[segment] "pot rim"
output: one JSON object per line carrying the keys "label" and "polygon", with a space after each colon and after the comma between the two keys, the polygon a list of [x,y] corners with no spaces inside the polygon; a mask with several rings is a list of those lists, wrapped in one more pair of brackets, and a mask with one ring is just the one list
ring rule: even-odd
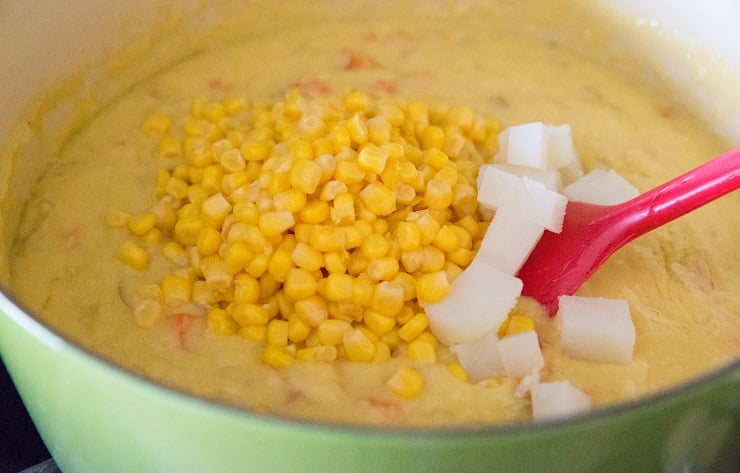
{"label": "pot rim", "polygon": [[53,346],[61,350],[73,351],[104,369],[128,379],[133,383],[152,388],[160,395],[172,396],[180,400],[196,403],[199,407],[208,410],[215,409],[221,413],[238,416],[246,421],[266,422],[280,428],[318,430],[324,433],[403,437],[424,439],[435,438],[446,439],[501,435],[508,436],[544,434],[549,431],[570,429],[591,424],[607,423],[621,417],[636,414],[643,409],[677,401],[689,396],[696,390],[707,389],[712,385],[734,375],[740,375],[740,357],[703,374],[668,388],[626,401],[598,408],[588,413],[537,422],[520,422],[497,424],[485,424],[441,426],[367,425],[305,419],[277,414],[264,414],[250,411],[246,408],[220,400],[192,394],[183,389],[168,384],[126,368],[119,363],[111,360],[78,343],[68,339],[56,330],[41,323],[18,301],[14,299],[4,285],[0,283],[0,312],[44,345]]}

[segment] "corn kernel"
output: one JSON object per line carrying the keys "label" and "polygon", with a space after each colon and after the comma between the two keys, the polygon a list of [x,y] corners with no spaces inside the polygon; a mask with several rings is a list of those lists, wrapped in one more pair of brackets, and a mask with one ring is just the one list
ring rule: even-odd
{"label": "corn kernel", "polygon": [[254,341],[259,342],[264,342],[266,339],[267,325],[256,325],[254,326],[246,326],[239,328],[237,333],[243,338]]}
{"label": "corn kernel", "polygon": [[396,277],[399,271],[399,260],[391,256],[385,256],[379,258],[371,259],[366,270],[367,274],[371,279],[376,280],[388,281]]}
{"label": "corn kernel", "polygon": [[235,304],[232,313],[232,318],[241,326],[266,325],[270,319],[269,314],[266,308],[260,305],[254,304],[244,303],[242,304]]}
{"label": "corn kernel", "polygon": [[503,337],[530,331],[535,329],[535,321],[530,316],[514,313],[509,315],[502,325],[500,327],[498,333],[499,337]]}
{"label": "corn kernel", "polygon": [[290,183],[293,188],[307,194],[312,194],[317,188],[322,177],[323,171],[319,165],[312,161],[305,159],[298,159],[293,165],[290,171]]}
{"label": "corn kernel", "polygon": [[351,329],[343,333],[342,342],[342,346],[347,357],[350,361],[369,362],[374,359],[377,349],[376,343],[371,340],[361,329]]}
{"label": "corn kernel", "polygon": [[259,228],[265,236],[275,236],[291,228],[296,223],[293,214],[287,210],[276,210],[278,211],[267,212],[260,215],[259,220]]}
{"label": "corn kernel", "polygon": [[149,329],[153,327],[157,321],[157,320],[161,318],[163,311],[162,305],[157,301],[150,299],[143,299],[136,302],[133,309],[134,319],[136,325],[142,328]]}
{"label": "corn kernel", "polygon": [[353,278],[351,275],[342,273],[330,273],[326,279],[326,298],[330,301],[348,301],[353,299]]}
{"label": "corn kernel", "polygon": [[168,306],[175,307],[183,305],[190,301],[192,289],[192,283],[186,278],[176,275],[168,275],[163,278],[160,284],[164,304]]}
{"label": "corn kernel", "polygon": [[273,346],[287,346],[288,342],[289,324],[287,320],[277,319],[271,319],[267,325],[266,340],[266,344]]}
{"label": "corn kernel", "polygon": [[283,288],[287,296],[294,301],[307,298],[315,294],[317,290],[317,282],[312,274],[304,269],[293,267],[291,267],[288,271],[286,279]]}
{"label": "corn kernel", "polygon": [[204,226],[204,222],[200,217],[194,216],[186,216],[179,219],[175,225],[174,232],[174,236],[177,241],[184,246],[191,246],[196,244],[198,236]]}
{"label": "corn kernel", "polygon": [[284,368],[292,364],[295,358],[282,347],[268,345],[263,352],[262,361],[269,366],[278,369]]}
{"label": "corn kernel", "polygon": [[202,255],[213,255],[218,251],[221,244],[221,233],[213,227],[203,227],[197,237],[196,246]]}
{"label": "corn kernel", "polygon": [[[455,224],[446,224],[441,227],[434,240],[433,244],[442,251],[447,253],[455,250],[462,245],[461,244],[458,231],[455,228]],[[464,233],[464,229],[462,229]]]}
{"label": "corn kernel", "polygon": [[464,368],[460,364],[456,363],[451,363],[446,366],[454,378],[464,383],[468,383],[468,376]]}
{"label": "corn kernel", "polygon": [[376,335],[381,336],[391,331],[396,326],[396,321],[394,317],[386,315],[372,309],[366,309],[363,316],[363,321]]}
{"label": "corn kernel", "polygon": [[362,182],[365,176],[366,171],[360,165],[360,164],[354,161],[338,161],[335,172],[335,178],[340,181],[348,185]]}
{"label": "corn kernel", "polygon": [[327,319],[320,323],[317,329],[320,344],[328,346],[335,346],[343,343],[344,334],[352,329],[352,325],[347,321],[335,319]]}
{"label": "corn kernel", "polygon": [[446,260],[445,255],[440,249],[434,246],[426,246],[421,249],[422,259],[418,269],[423,272],[426,273],[439,271],[443,269]]}
{"label": "corn kernel", "polygon": [[[439,127],[434,125],[430,125],[424,128],[420,141],[421,148],[425,150],[435,149],[433,148],[442,149],[445,145],[446,141],[445,132]],[[432,165],[437,169],[439,169],[439,167]]]}
{"label": "corn kernel", "polygon": [[117,252],[117,257],[124,263],[134,269],[141,270],[146,268],[149,263],[149,256],[146,250],[135,243],[131,241],[125,241],[119,248]]}
{"label": "corn kernel", "polygon": [[406,342],[410,342],[416,338],[428,328],[428,320],[425,313],[417,313],[412,317],[398,329],[398,334],[401,339]]}
{"label": "corn kernel", "polygon": [[291,316],[288,321],[289,321],[288,337],[291,343],[302,343],[308,338],[312,331],[312,327],[306,323],[300,318],[295,316]]}
{"label": "corn kernel", "polygon": [[428,208],[433,209],[447,209],[452,203],[453,194],[451,185],[447,182],[441,179],[435,177],[427,183],[424,196],[424,201]]}
{"label": "corn kernel", "polygon": [[394,316],[402,310],[404,303],[404,288],[398,284],[388,281],[382,281],[375,286],[370,306],[373,309],[385,315]]}
{"label": "corn kernel", "polygon": [[435,271],[437,272],[428,273],[421,276],[417,279],[417,296],[421,302],[431,303],[438,302],[448,295],[450,290],[450,285],[445,272],[443,271]]}
{"label": "corn kernel", "polygon": [[390,378],[387,383],[388,388],[395,394],[405,399],[410,400],[414,399],[420,395],[424,387],[424,381],[420,374],[412,368],[402,367],[397,370]]}
{"label": "corn kernel", "polygon": [[315,327],[319,326],[320,323],[328,318],[328,310],[327,305],[324,299],[317,295],[314,295],[304,299],[295,302],[295,314],[310,326]]}
{"label": "corn kernel", "polygon": [[316,361],[331,362],[337,359],[338,352],[336,346],[315,345],[316,346],[299,349],[295,354],[297,360],[314,362]]}
{"label": "corn kernel", "polygon": [[292,261],[299,267],[311,272],[320,269],[323,263],[323,254],[305,243],[299,241],[291,254]]}
{"label": "corn kernel", "polygon": [[309,200],[306,204],[298,213],[298,217],[301,222],[311,224],[317,224],[322,223],[328,219],[330,215],[330,209],[329,205],[326,201],[318,200]]}
{"label": "corn kernel", "polygon": [[209,311],[207,318],[207,324],[209,328],[214,334],[223,336],[235,334],[237,329],[235,322],[231,318],[224,309],[214,308]]}

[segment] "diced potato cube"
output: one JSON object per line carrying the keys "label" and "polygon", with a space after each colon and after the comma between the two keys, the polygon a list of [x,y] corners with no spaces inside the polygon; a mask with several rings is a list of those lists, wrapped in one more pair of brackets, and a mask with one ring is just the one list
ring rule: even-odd
{"label": "diced potato cube", "polygon": [[500,355],[506,373],[510,376],[520,377],[538,370],[544,366],[544,359],[539,344],[537,334],[534,330],[528,331],[502,338],[498,343]]}
{"label": "diced potato cube", "polygon": [[562,345],[565,350],[571,357],[595,361],[617,363],[627,363],[631,361],[636,337],[635,329],[630,315],[629,306],[626,300],[575,296],[560,296],[559,301],[559,309],[558,316],[560,325]]}
{"label": "diced potato cube", "polygon": [[438,302],[425,305],[428,321],[433,333],[439,340],[448,345],[457,344],[476,340],[483,334],[497,330],[515,304],[521,292],[522,281],[497,269],[483,260],[475,259],[452,283],[448,296]]}
{"label": "diced potato cube", "polygon": [[526,177],[520,177],[494,167],[488,167],[482,175],[478,193],[478,200],[480,204],[486,207],[499,209],[504,208],[514,211],[531,221],[543,226],[549,230],[557,233],[561,231],[567,200],[565,196],[547,189],[544,184]]}
{"label": "diced potato cube", "polygon": [[575,201],[601,205],[612,205],[621,203],[631,199],[637,196],[639,192],[635,187],[613,169],[607,171],[599,169],[591,172],[572,183],[563,189],[563,193],[571,201]]}
{"label": "diced potato cube", "polygon": [[507,274],[515,275],[529,256],[544,232],[543,226],[521,217],[518,212],[501,207],[496,213],[483,238],[476,257],[483,259]]}
{"label": "diced potato cube", "polygon": [[504,368],[499,349],[499,340],[496,331],[493,331],[481,338],[473,341],[450,346],[451,351],[457,355],[458,361],[470,378],[474,380],[503,376],[506,373]]}
{"label": "diced potato cube", "polygon": [[510,127],[499,134],[499,151],[496,161],[540,169],[546,169],[548,165],[548,128],[545,124],[538,122],[534,122]]}
{"label": "diced potato cube", "polygon": [[539,421],[569,416],[577,414],[589,412],[591,409],[591,400],[586,394],[573,386],[567,381],[543,383],[534,384],[531,388],[531,396],[533,415],[534,421]]}
{"label": "diced potato cube", "polygon": [[550,190],[557,192],[561,192],[562,188],[562,179],[559,171],[551,169],[541,169],[502,163],[499,164],[484,165],[480,167],[482,168],[485,166],[492,166],[506,172],[522,177],[526,177],[542,183]]}
{"label": "diced potato cube", "polygon": [[567,123],[559,126],[551,125],[547,126],[548,142],[548,167],[551,169],[559,169],[573,162],[578,160],[577,154],[573,143],[571,129]]}

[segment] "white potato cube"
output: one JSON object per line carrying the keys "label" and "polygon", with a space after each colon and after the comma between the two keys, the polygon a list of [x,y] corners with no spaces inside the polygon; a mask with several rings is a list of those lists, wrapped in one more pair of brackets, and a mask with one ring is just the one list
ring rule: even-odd
{"label": "white potato cube", "polygon": [[571,357],[601,362],[626,363],[631,362],[636,336],[635,329],[630,315],[629,306],[626,300],[572,296],[560,296],[559,301],[559,308],[558,315],[561,333],[561,340],[563,348]]}
{"label": "white potato cube", "polygon": [[562,179],[559,171],[551,169],[537,169],[531,167],[500,163],[502,164],[482,165],[481,170],[486,166],[492,166],[509,173],[522,177],[526,177],[542,183],[550,190],[557,192],[562,191]]}
{"label": "white potato cube", "polygon": [[544,227],[524,218],[517,212],[505,207],[497,210],[481,242],[476,258],[483,259],[507,274],[516,275],[523,264],[529,256],[544,232]]}
{"label": "white potato cube", "polygon": [[481,206],[498,209],[505,208],[518,213],[527,219],[557,233],[561,231],[567,200],[565,196],[547,189],[542,183],[525,177],[521,177],[490,166],[482,176],[481,183],[478,190],[478,200]]}
{"label": "white potato cube", "polygon": [[589,412],[591,409],[591,401],[588,395],[573,386],[567,381],[543,383],[535,384],[530,388],[533,414],[534,421],[539,421],[570,416],[577,414]]}
{"label": "white potato cube", "polygon": [[497,331],[495,330],[476,340],[461,344],[451,346],[450,350],[457,355],[458,361],[465,370],[469,377],[474,380],[479,380],[487,378],[503,376],[505,372],[504,366],[499,352]]}
{"label": "white potato cube", "polygon": [[572,140],[571,127],[567,124],[557,126],[551,125],[547,127],[548,139],[548,167],[551,169],[559,169],[565,167],[575,160],[579,160]]}
{"label": "white potato cube", "polygon": [[499,134],[499,155],[496,161],[541,169],[545,169],[548,164],[548,128],[545,124],[537,122],[534,122],[510,127]]}
{"label": "white potato cube", "polygon": [[544,366],[544,359],[539,344],[537,334],[534,330],[524,332],[507,336],[501,339],[498,344],[501,359],[507,375],[518,377],[524,376],[529,374],[533,371],[538,370]]}
{"label": "white potato cube", "polygon": [[441,301],[424,306],[432,332],[439,340],[448,345],[458,344],[472,341],[481,338],[484,334],[498,329],[516,303],[522,289],[522,280],[497,269],[488,262],[475,258],[472,262],[451,284],[450,293]]}
{"label": "white potato cube", "polygon": [[635,187],[613,169],[609,171],[599,170],[592,171],[564,188],[563,193],[569,200],[601,205],[610,205],[622,203],[637,196],[639,192]]}

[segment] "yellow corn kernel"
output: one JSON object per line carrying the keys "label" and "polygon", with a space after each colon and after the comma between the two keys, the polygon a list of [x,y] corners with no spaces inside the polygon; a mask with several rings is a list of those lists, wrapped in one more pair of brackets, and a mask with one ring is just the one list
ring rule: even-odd
{"label": "yellow corn kernel", "polygon": [[369,362],[373,360],[376,354],[377,346],[375,342],[368,338],[367,334],[360,329],[350,329],[343,334],[342,340],[342,344],[345,354],[350,361],[365,362]]}
{"label": "yellow corn kernel", "polygon": [[239,328],[237,333],[243,338],[254,341],[259,342],[264,342],[266,339],[267,325],[255,325],[253,326],[246,326]]}
{"label": "yellow corn kernel", "polygon": [[254,225],[258,224],[259,218],[259,210],[254,202],[242,201],[234,203],[232,210],[233,216],[239,221],[245,223]]}
{"label": "yellow corn kernel", "polygon": [[[269,174],[265,173],[264,176],[269,176],[269,182],[267,182],[267,187],[269,195],[274,197],[278,194],[286,191],[291,189],[290,174],[289,172],[276,172]],[[268,177],[264,177],[264,179],[268,179]]]}
{"label": "yellow corn kernel", "polygon": [[309,336],[312,332],[312,327],[306,323],[300,318],[295,316],[291,316],[288,321],[289,322],[288,337],[291,343],[301,343],[305,341]]}
{"label": "yellow corn kernel", "polygon": [[370,260],[372,260],[384,257],[390,251],[390,242],[384,237],[378,234],[370,234],[365,239],[359,248],[365,256]]}
{"label": "yellow corn kernel", "polygon": [[498,331],[499,337],[503,337],[530,331],[535,329],[535,322],[533,318],[522,314],[512,313],[507,318],[501,326],[500,326]]}
{"label": "yellow corn kernel", "polygon": [[182,142],[178,138],[171,136],[165,136],[159,143],[158,151],[161,156],[170,158],[181,157],[183,149]]}
{"label": "yellow corn kernel", "polygon": [[399,260],[391,256],[385,256],[375,259],[371,259],[366,270],[368,276],[373,280],[388,281],[396,277],[399,271]]}
{"label": "yellow corn kernel", "polygon": [[192,282],[191,302],[206,304],[210,306],[213,306],[224,300],[225,293],[207,286],[209,285],[203,280],[197,279]]}
{"label": "yellow corn kernel", "polygon": [[331,127],[329,138],[333,146],[333,150],[335,154],[340,152],[344,148],[348,148],[351,144],[351,139],[349,131],[346,126],[338,124]]}
{"label": "yellow corn kernel", "polygon": [[403,288],[404,295],[403,297],[405,302],[411,301],[416,298],[416,278],[410,274],[403,271],[399,271],[397,275],[390,281],[397,284]]}
{"label": "yellow corn kernel", "polygon": [[293,188],[307,194],[311,194],[316,191],[322,177],[323,171],[319,165],[312,161],[305,159],[296,160],[290,170],[290,183]]}
{"label": "yellow corn kernel", "polygon": [[425,313],[417,313],[412,317],[398,329],[398,334],[401,339],[406,342],[409,342],[415,339],[428,328],[428,320]]}
{"label": "yellow corn kernel", "polygon": [[468,383],[468,376],[464,368],[460,364],[456,363],[451,363],[446,366],[454,378],[464,383]]}
{"label": "yellow corn kernel", "polygon": [[330,273],[326,279],[326,298],[330,301],[351,301],[353,297],[353,292],[354,279],[351,275],[342,273]]}
{"label": "yellow corn kernel", "polygon": [[121,228],[126,227],[128,223],[132,217],[129,213],[120,211],[110,211],[106,216],[106,222],[109,226]]}
{"label": "yellow corn kernel", "polygon": [[438,271],[424,274],[417,279],[417,284],[416,288],[417,292],[417,296],[420,302],[431,303],[438,302],[448,295],[450,291],[450,284],[447,278],[447,274],[443,271]]}
{"label": "yellow corn kernel", "polygon": [[207,318],[207,324],[209,328],[214,334],[223,336],[236,334],[237,325],[224,309],[214,308],[209,311]]}
{"label": "yellow corn kernel", "polygon": [[236,274],[243,270],[254,258],[255,254],[246,243],[239,241],[227,243],[223,251],[222,257],[230,273]]}
{"label": "yellow corn kernel", "polygon": [[291,254],[291,258],[295,265],[310,272],[313,272],[321,268],[323,264],[323,254],[305,243],[299,241],[296,245]]}
{"label": "yellow corn kernel", "polygon": [[346,184],[354,184],[362,182],[365,176],[366,172],[360,165],[360,164],[354,161],[338,161],[335,172],[335,178],[340,181]]}
{"label": "yellow corn kernel", "polygon": [[404,251],[411,251],[419,249],[421,245],[421,229],[416,222],[403,221],[398,223],[396,233],[400,249]]}
{"label": "yellow corn kernel", "polygon": [[235,304],[233,308],[232,318],[241,326],[266,325],[270,319],[269,314],[266,308],[260,305],[254,304],[244,303],[242,304]]}
{"label": "yellow corn kernel", "polygon": [[376,352],[372,362],[384,362],[390,360],[392,356],[391,347],[385,341],[381,340],[376,343]]}
{"label": "yellow corn kernel", "polygon": [[362,229],[358,222],[355,222],[351,225],[345,225],[341,227],[344,233],[345,249],[350,250],[361,246],[364,241],[366,234]]}
{"label": "yellow corn kernel", "polygon": [[259,228],[266,237],[275,236],[291,228],[296,223],[293,214],[287,210],[276,210],[278,211],[267,212],[260,215],[259,220]]}
{"label": "yellow corn kernel", "polygon": [[146,268],[149,263],[149,256],[146,250],[132,241],[128,240],[123,243],[118,249],[117,254],[118,259],[127,265],[134,269],[141,270]]}
{"label": "yellow corn kernel", "polygon": [[372,309],[365,309],[363,316],[363,322],[378,336],[382,336],[392,330],[396,325],[396,321],[394,317],[386,315]]}
{"label": "yellow corn kernel", "polygon": [[375,310],[385,315],[394,316],[401,312],[404,304],[404,288],[398,284],[388,281],[382,281],[374,287],[374,289],[370,307]]}
{"label": "yellow corn kernel", "polygon": [[374,214],[380,216],[385,216],[390,214],[397,209],[395,194],[390,188],[376,181],[368,184],[359,194],[360,199],[365,206]]}
{"label": "yellow corn kernel", "polygon": [[291,255],[291,251],[286,248],[281,247],[274,251],[270,258],[270,261],[268,265],[268,273],[272,276],[275,281],[282,283],[286,281],[288,273],[293,266]]}
{"label": "yellow corn kernel", "polygon": [[164,244],[162,248],[163,255],[181,267],[186,267],[189,263],[189,258],[186,251],[181,245],[173,241],[171,241]]}
{"label": "yellow corn kernel", "polygon": [[368,139],[368,131],[364,121],[359,113],[355,113],[345,124],[352,142],[357,145],[364,145]]}
{"label": "yellow corn kernel", "polygon": [[346,193],[348,188],[344,182],[337,180],[329,180],[323,185],[319,194],[319,198],[322,200],[329,201],[333,200],[336,196],[342,193]]}
{"label": "yellow corn kernel", "polygon": [[268,271],[259,278],[261,297],[266,298],[272,296],[281,288],[281,283],[274,278]]}
{"label": "yellow corn kernel", "polygon": [[338,225],[347,225],[352,223],[355,219],[354,196],[347,192],[338,194],[334,199],[333,205],[330,211],[331,218],[334,223]]}
{"label": "yellow corn kernel", "polygon": [[445,264],[444,269],[443,269],[447,276],[448,281],[451,283],[460,276],[464,270],[463,268],[456,264],[448,260]]}
{"label": "yellow corn kernel", "polygon": [[273,311],[272,307],[268,308],[271,318],[276,317],[279,313],[284,321],[285,320],[289,319],[295,312],[293,301],[286,295],[283,284],[283,289],[278,291],[269,301],[271,305],[273,300],[277,310]]}
{"label": "yellow corn kernel", "polygon": [[313,275],[304,269],[292,267],[288,270],[286,279],[283,288],[287,296],[294,301],[307,298],[315,294],[317,290],[317,282]]}
{"label": "yellow corn kernel", "polygon": [[[433,242],[434,245],[445,253],[452,252],[461,246],[461,242],[459,238],[459,234],[454,224],[444,224],[440,229]],[[464,232],[464,229],[460,229]]]}
{"label": "yellow corn kernel", "polygon": [[424,388],[424,381],[420,374],[414,369],[406,367],[402,367],[395,372],[387,382],[387,387],[395,394],[405,399],[410,400],[414,399],[420,395]]}
{"label": "yellow corn kernel", "polygon": [[269,321],[267,325],[266,340],[266,344],[273,346],[288,346],[289,321],[275,318]]}
{"label": "yellow corn kernel", "polygon": [[142,125],[142,132],[152,135],[162,136],[169,132],[171,125],[171,118],[162,114],[150,114]]}
{"label": "yellow corn kernel", "polygon": [[200,184],[201,185],[208,190],[213,193],[221,192],[221,184],[225,173],[223,168],[219,165],[209,165],[204,169],[203,174],[202,180]]}
{"label": "yellow corn kernel", "polygon": [[310,142],[304,139],[299,139],[290,144],[290,152],[295,160],[311,160],[314,158],[312,146]]}
{"label": "yellow corn kernel", "polygon": [[423,272],[426,273],[439,271],[443,269],[446,260],[445,255],[440,249],[434,246],[426,246],[421,249],[422,259],[418,269]]}
{"label": "yellow corn kernel", "polygon": [[157,321],[161,318],[163,311],[162,305],[157,301],[149,298],[140,300],[135,303],[133,308],[134,320],[137,325],[142,328],[149,329],[153,327]]}
{"label": "yellow corn kernel", "polygon": [[429,180],[426,186],[424,196],[424,201],[428,208],[433,209],[447,209],[452,203],[453,194],[451,185],[447,182],[436,177]]}
{"label": "yellow corn kernel", "polygon": [[248,161],[255,162],[260,162],[266,160],[270,155],[270,147],[264,142],[247,142],[241,146],[240,150],[243,158]]}
{"label": "yellow corn kernel", "polygon": [[[425,150],[436,149],[442,149],[445,145],[446,141],[445,132],[439,127],[434,125],[430,125],[424,128],[420,141],[421,148]],[[428,163],[437,169],[440,168],[430,163]],[[448,161],[444,160],[443,165]]]}
{"label": "yellow corn kernel", "polygon": [[358,164],[366,171],[372,172],[378,174],[380,174],[384,169],[388,160],[388,151],[378,146],[371,143],[368,143],[362,147],[358,154],[357,159]]}
{"label": "yellow corn kernel", "polygon": [[163,303],[168,306],[175,307],[183,305],[189,302],[191,298],[192,289],[192,285],[191,281],[184,277],[172,274],[164,277],[160,284],[163,299]]}
{"label": "yellow corn kernel", "polygon": [[298,217],[301,222],[309,224],[320,224],[327,220],[330,216],[330,208],[328,202],[316,199],[308,201],[304,207],[298,212]]}
{"label": "yellow corn kernel", "polygon": [[296,355],[295,354],[297,360],[314,362],[316,361],[331,362],[336,360],[338,354],[336,346],[315,345],[317,346],[308,347],[297,350]]}
{"label": "yellow corn kernel", "polygon": [[262,361],[269,366],[277,369],[281,369],[291,365],[295,358],[283,347],[268,345],[263,352]]}
{"label": "yellow corn kernel", "polygon": [[340,274],[347,273],[347,265],[348,255],[346,251],[332,251],[324,254],[324,267],[330,274],[335,273]]}
{"label": "yellow corn kernel", "polygon": [[323,252],[338,251],[343,250],[345,244],[343,231],[340,227],[333,225],[317,225],[312,228],[309,240],[310,244],[315,250]]}
{"label": "yellow corn kernel", "polygon": [[204,222],[200,217],[194,216],[186,216],[179,219],[175,225],[174,230],[174,236],[178,243],[186,247],[196,245],[198,236],[204,226]]}
{"label": "yellow corn kernel", "polygon": [[449,253],[448,252],[446,256],[449,262],[451,262],[463,268],[467,267],[472,261],[475,256],[476,251],[472,250],[467,250],[463,248],[459,248]]}
{"label": "yellow corn kernel", "polygon": [[263,254],[255,254],[254,258],[245,265],[244,270],[248,275],[252,277],[257,278],[261,277],[267,270],[269,262],[269,255],[262,253]]}
{"label": "yellow corn kernel", "polygon": [[219,250],[222,240],[221,233],[215,228],[209,226],[201,229],[197,237],[196,246],[199,252],[203,255],[213,255]]}
{"label": "yellow corn kernel", "polygon": [[128,229],[134,234],[138,236],[143,236],[153,228],[154,228],[157,222],[157,216],[153,213],[149,212],[143,214],[137,215],[130,218],[127,225]]}
{"label": "yellow corn kernel", "polygon": [[435,344],[429,342],[428,340],[418,338],[408,343],[406,354],[409,359],[421,364],[428,364],[435,363],[437,359],[436,354],[436,348]]}
{"label": "yellow corn kernel", "polygon": [[363,92],[355,91],[350,93],[345,96],[342,102],[343,106],[348,110],[352,112],[357,112],[364,111],[368,109],[370,104],[370,99],[368,95]]}
{"label": "yellow corn kernel", "polygon": [[431,244],[434,240],[441,227],[440,223],[429,213],[425,213],[420,216],[416,222],[420,229],[420,241],[421,245],[426,245]]}
{"label": "yellow corn kernel", "polygon": [[347,321],[336,319],[329,319],[322,321],[317,327],[319,343],[322,345],[329,346],[335,346],[343,344],[343,338],[344,334],[352,329],[352,325]]}
{"label": "yellow corn kernel", "polygon": [[295,312],[296,316],[300,317],[304,322],[313,327],[318,327],[320,323],[328,318],[328,308],[324,299],[318,295],[314,295],[304,299],[295,302]]}
{"label": "yellow corn kernel", "polygon": [[372,301],[374,290],[374,284],[366,275],[362,275],[355,278],[353,284],[353,291],[352,302],[357,305],[365,307],[370,307]]}

